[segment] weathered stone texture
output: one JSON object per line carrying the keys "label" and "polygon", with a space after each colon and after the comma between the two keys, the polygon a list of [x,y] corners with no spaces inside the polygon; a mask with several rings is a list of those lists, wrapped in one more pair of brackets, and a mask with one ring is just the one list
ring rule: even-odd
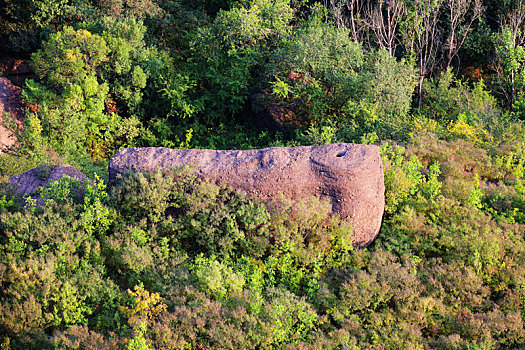
{"label": "weathered stone texture", "polygon": [[135,148],[122,149],[110,160],[109,167],[110,182],[119,174],[133,170],[152,171],[159,169],[178,168],[189,165],[196,166],[196,174],[245,192],[249,195],[264,199],[278,199],[281,194],[290,199],[298,199],[306,196],[329,197],[333,212],[352,222],[354,229],[354,245],[361,247],[369,245],[379,233],[384,207],[384,178],[381,158],[378,146],[348,144],[343,143],[320,146],[280,147],[252,150],[234,151],[197,149]]}
{"label": "weathered stone texture", "polygon": [[63,164],[48,168],[42,167],[32,169],[24,173],[11,177],[10,180],[9,188],[21,197],[28,195],[32,195],[33,198],[38,199],[37,205],[41,205],[42,201],[39,194],[39,188],[43,187],[52,182],[60,180],[63,176],[67,176],[78,179],[82,183],[86,181],[87,177],[81,172],[71,165]]}
{"label": "weathered stone texture", "polygon": [[0,152],[5,148],[13,145],[16,141],[12,132],[2,125],[4,121],[4,114],[9,113],[11,117],[19,127],[22,125],[23,115],[23,106],[20,97],[21,93],[21,89],[13,84],[10,80],[0,77]]}

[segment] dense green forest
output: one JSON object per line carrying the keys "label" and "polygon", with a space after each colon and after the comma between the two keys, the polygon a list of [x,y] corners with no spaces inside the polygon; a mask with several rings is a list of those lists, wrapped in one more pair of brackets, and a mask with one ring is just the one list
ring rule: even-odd
{"label": "dense green forest", "polygon": [[[18,144],[0,157],[0,349],[480,349],[525,349],[525,0],[323,0],[0,0],[0,53],[29,60],[37,77],[22,84],[22,95],[26,108],[23,128],[16,129]],[[315,199],[287,203],[261,202],[179,171],[128,175],[108,186],[107,161],[120,148],[134,146],[229,149],[328,144],[338,142],[377,144],[381,149],[385,171],[386,205],[381,232],[370,248],[353,249],[349,224],[334,217]],[[73,164],[92,179],[81,193],[78,182],[65,178],[44,189],[45,206],[24,205],[7,189],[8,177],[39,166],[43,174],[55,163]],[[263,114],[284,122],[265,129]]]}

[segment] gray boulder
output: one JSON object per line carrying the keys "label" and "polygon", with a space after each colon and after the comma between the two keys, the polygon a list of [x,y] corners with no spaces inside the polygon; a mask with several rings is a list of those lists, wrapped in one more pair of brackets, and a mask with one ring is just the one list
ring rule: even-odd
{"label": "gray boulder", "polygon": [[52,166],[42,166],[30,170],[24,173],[11,177],[8,188],[21,197],[28,195],[37,200],[37,205],[42,205],[43,201],[40,197],[40,190],[50,183],[59,180],[64,176],[68,176],[76,179],[83,183],[87,180],[87,177],[81,172],[71,165],[63,164],[62,165]]}
{"label": "gray boulder", "polygon": [[328,197],[331,204],[331,211],[340,215],[341,218],[350,220],[354,229],[353,236],[354,246],[365,247],[374,240],[380,229],[384,207],[384,178],[381,157],[377,146],[349,144],[341,143],[321,146],[283,147],[249,150],[224,150],[152,148],[129,148],[120,150],[110,161],[109,166],[110,182],[115,180],[118,175],[130,171],[150,171],[189,166],[196,166],[195,171],[198,176],[207,178],[217,183],[228,185],[237,190],[243,190],[247,195],[265,199],[278,199],[282,194],[286,198],[294,200],[307,196]]}

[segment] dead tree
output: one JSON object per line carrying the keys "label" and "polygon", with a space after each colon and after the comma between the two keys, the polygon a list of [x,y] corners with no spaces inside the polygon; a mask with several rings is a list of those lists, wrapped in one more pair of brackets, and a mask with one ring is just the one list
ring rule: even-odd
{"label": "dead tree", "polygon": [[389,0],[384,2],[386,3],[381,2],[369,6],[366,12],[367,22],[375,36],[379,47],[386,49],[391,57],[393,57],[399,44],[398,31],[399,24],[406,11],[406,8],[404,0]]}
{"label": "dead tree", "polygon": [[450,24],[449,33],[446,45],[446,69],[451,65],[452,61],[464,43],[470,29],[475,20],[481,16],[484,10],[482,4],[482,0],[446,0],[446,3],[450,18]]}
{"label": "dead tree", "polygon": [[522,46],[525,42],[525,32],[524,28],[525,20],[525,0],[516,0],[508,9],[504,18],[500,23],[500,27],[509,29],[512,33],[513,38],[515,38],[515,46]]}
{"label": "dead tree", "polygon": [[364,8],[363,4],[365,0],[330,0],[330,6],[334,19],[335,24],[337,28],[348,28],[350,31],[350,37],[357,42],[362,42],[364,36],[363,32],[365,28],[363,24],[363,12]]}

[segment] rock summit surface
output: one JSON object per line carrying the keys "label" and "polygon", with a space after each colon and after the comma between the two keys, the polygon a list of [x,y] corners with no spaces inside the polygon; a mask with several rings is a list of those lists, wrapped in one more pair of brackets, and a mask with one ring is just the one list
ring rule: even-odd
{"label": "rock summit surface", "polygon": [[247,195],[265,199],[278,199],[282,194],[286,198],[294,200],[307,196],[328,197],[332,207],[332,212],[351,222],[354,229],[353,236],[354,246],[365,247],[375,239],[380,229],[384,207],[384,177],[381,157],[378,146],[340,143],[320,146],[277,147],[263,149],[245,150],[172,149],[155,147],[122,149],[114,155],[109,164],[110,181],[115,180],[118,175],[130,171],[151,171],[194,166],[197,176],[207,178],[217,183],[227,185],[237,190],[243,190]]}

